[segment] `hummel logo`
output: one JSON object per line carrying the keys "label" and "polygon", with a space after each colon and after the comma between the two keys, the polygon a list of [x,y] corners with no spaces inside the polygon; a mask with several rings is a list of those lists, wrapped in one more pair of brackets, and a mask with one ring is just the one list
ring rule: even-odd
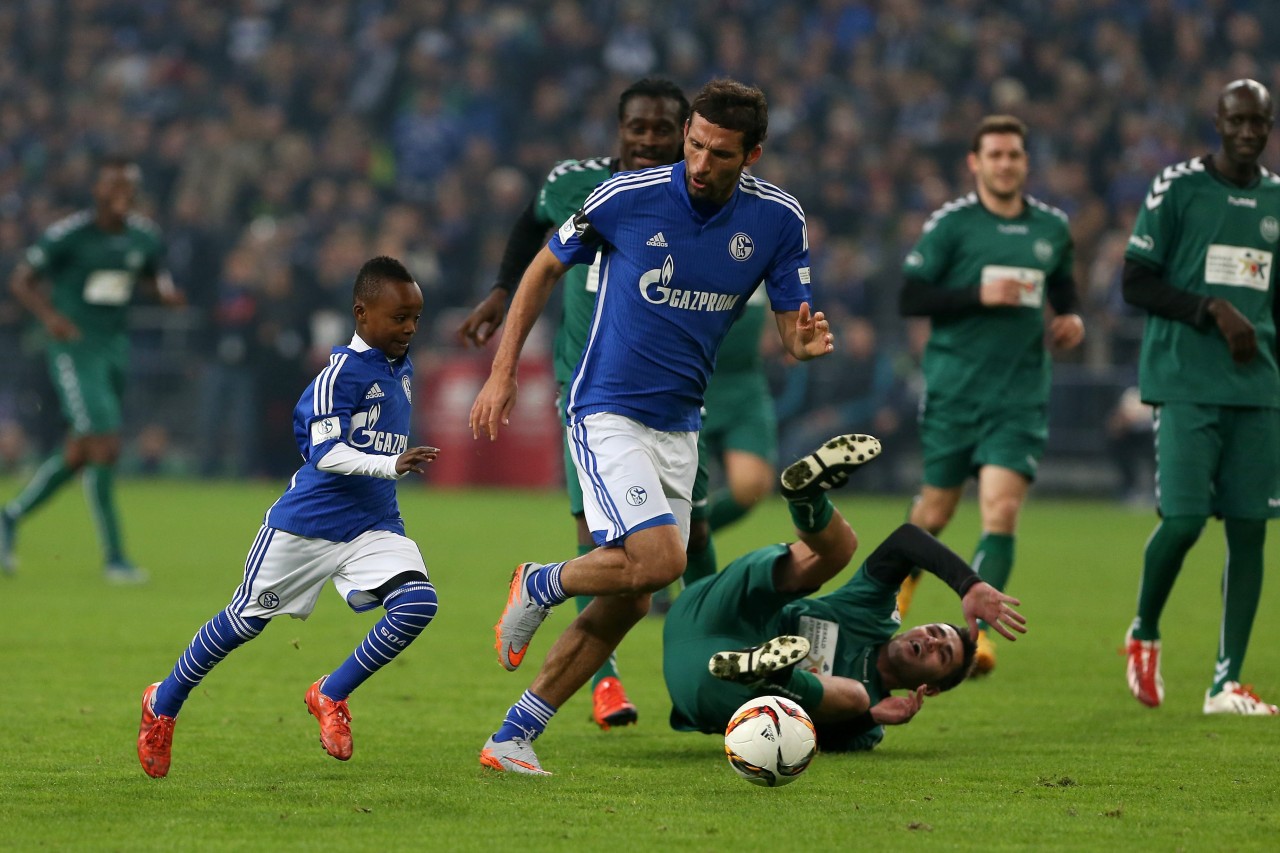
{"label": "hummel logo", "polygon": [[385,395],[376,382],[368,391],[364,399],[367,400],[383,398]]}
{"label": "hummel logo", "polygon": [[663,233],[659,232],[647,241],[646,245],[654,247],[660,247],[664,248],[668,247],[668,243],[666,242]]}

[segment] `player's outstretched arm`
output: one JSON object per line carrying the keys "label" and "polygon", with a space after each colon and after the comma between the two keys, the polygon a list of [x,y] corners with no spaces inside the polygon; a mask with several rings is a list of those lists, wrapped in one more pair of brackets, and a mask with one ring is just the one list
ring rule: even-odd
{"label": "player's outstretched arm", "polygon": [[1020,605],[1020,601],[1003,593],[986,583],[980,581],[969,588],[962,599],[962,608],[972,637],[976,637],[978,628],[978,620],[982,620],[1008,640],[1013,641],[1017,639],[1013,632],[1026,633],[1025,618],[1013,608]]}
{"label": "player's outstretched arm", "polygon": [[834,337],[830,330],[829,322],[822,311],[813,312],[808,302],[803,302],[798,311],[775,312],[775,317],[784,347],[792,356],[801,361],[810,360],[834,351]]}
{"label": "player's outstretched arm", "polygon": [[435,461],[440,452],[438,448],[427,446],[419,446],[408,449],[399,456],[396,461],[396,472],[400,475],[404,475],[410,472],[423,473],[425,465]]}
{"label": "player's outstretched arm", "polygon": [[517,289],[492,365],[490,375],[478,395],[470,412],[469,423],[474,439],[485,433],[492,441],[497,437],[499,425],[508,423],[510,413],[515,404],[517,387],[516,378],[519,358],[530,331],[540,315],[556,283],[568,268],[545,246],[527,268]]}

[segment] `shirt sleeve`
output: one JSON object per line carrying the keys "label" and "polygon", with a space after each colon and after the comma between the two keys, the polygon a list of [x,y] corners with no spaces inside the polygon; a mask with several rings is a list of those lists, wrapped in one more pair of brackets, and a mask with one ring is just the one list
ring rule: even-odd
{"label": "shirt sleeve", "polygon": [[619,177],[615,176],[597,187],[588,197],[582,208],[562,224],[547,245],[560,261],[566,265],[587,264],[592,263],[601,247],[613,243],[622,216],[627,193],[612,192]]}
{"label": "shirt sleeve", "polygon": [[1153,180],[1148,194],[1138,212],[1124,257],[1138,261],[1158,271],[1163,271],[1167,265],[1169,252],[1175,243],[1180,225],[1180,212],[1176,199],[1176,183],[1165,172]]}
{"label": "shirt sleeve", "polygon": [[366,453],[353,448],[341,441],[328,442],[328,448],[316,465],[317,470],[340,475],[370,476],[382,479],[397,480],[405,475],[396,471],[398,455],[382,455]]}
{"label": "shirt sleeve", "polygon": [[789,215],[784,219],[775,259],[766,272],[765,282],[767,294],[774,312],[798,311],[802,302],[812,302],[811,274],[807,230],[802,211],[798,211],[794,218]]}
{"label": "shirt sleeve", "polygon": [[304,457],[319,463],[335,442],[344,441],[352,429],[352,416],[366,389],[357,376],[357,372],[346,364],[355,356],[342,354],[321,371],[308,390],[309,399],[303,398],[302,405],[310,404],[310,414],[306,421],[308,444]]}

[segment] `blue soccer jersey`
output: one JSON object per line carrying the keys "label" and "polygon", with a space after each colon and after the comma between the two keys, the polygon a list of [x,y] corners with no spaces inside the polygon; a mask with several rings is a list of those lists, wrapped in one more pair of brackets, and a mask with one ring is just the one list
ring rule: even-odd
{"label": "blue soccer jersey", "polygon": [[317,466],[334,444],[342,442],[363,453],[395,457],[407,450],[411,421],[412,364],[408,357],[393,362],[379,349],[357,350],[346,346],[333,348],[329,363],[304,392],[294,410],[294,432],[305,464],[294,475],[286,492],[267,511],[264,525],[301,536],[346,542],[369,530],[384,530],[404,535],[404,524],[397,504],[396,480],[357,475],[343,475],[320,470]]}
{"label": "blue soccer jersey", "polygon": [[599,186],[588,198],[582,210],[562,226],[548,245],[563,264],[591,263],[603,246],[597,299],[584,353],[570,385],[567,410],[569,424],[597,411],[620,414],[662,431],[699,430],[703,394],[714,367],[716,350],[753,291],[764,281],[774,311],[794,311],[811,298],[807,234],[803,210],[795,198],[745,172],[728,202],[709,218],[695,211],[686,189],[684,162],[675,165],[619,174]]}

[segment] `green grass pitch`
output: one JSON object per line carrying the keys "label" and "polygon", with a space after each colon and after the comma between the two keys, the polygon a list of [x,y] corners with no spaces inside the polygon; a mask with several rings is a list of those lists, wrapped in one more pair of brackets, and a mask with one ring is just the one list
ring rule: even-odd
{"label": "green grass pitch", "polygon": [[[1011,592],[1021,597],[1031,632],[1014,646],[1003,642],[995,675],[928,701],[913,724],[892,730],[874,754],[821,755],[798,782],[778,791],[749,786],[731,773],[718,738],[670,731],[660,669],[660,619],[645,619],[619,650],[625,682],[641,713],[639,726],[602,734],[589,723],[589,698],[583,693],[565,705],[537,747],[553,778],[504,777],[479,768],[477,750],[524,688],[573,606],[562,607],[538,635],[522,672],[507,674],[495,661],[491,636],[512,566],[521,559],[562,559],[572,554],[572,528],[560,494],[432,490],[406,482],[401,507],[441,594],[441,613],[418,642],[353,696],[355,756],[345,764],[327,757],[302,701],[306,687],[351,652],[378,614],[355,615],[329,590],[308,622],[281,619],[217,668],[187,704],[177,726],[171,775],[162,781],[145,777],[134,754],[139,696],[145,684],[163,677],[198,627],[229,600],[264,509],[278,495],[278,486],[134,481],[122,483],[120,498],[132,553],[154,576],[145,588],[105,586],[87,513],[77,489],[69,489],[20,529],[18,576],[0,579],[0,679],[5,707],[0,765],[0,850],[659,850],[1107,849],[1172,850],[1280,849],[1280,719],[1204,718],[1199,708],[1214,662],[1223,548],[1220,525],[1212,521],[1187,563],[1164,620],[1166,707],[1148,711],[1128,696],[1119,646],[1134,604],[1141,552],[1155,515],[1106,504],[1031,499],[1023,519]],[[1274,576],[1266,585],[1245,673],[1266,699],[1280,699],[1280,596]],[[792,536],[783,503],[775,498],[716,540],[721,562],[753,547]],[[903,517],[905,501],[860,497],[855,484],[837,497],[868,550]],[[928,578],[908,621],[959,620],[958,603],[940,582]],[[944,538],[968,557],[978,534],[971,499]],[[8,495],[21,484],[9,478],[0,487]]]}

